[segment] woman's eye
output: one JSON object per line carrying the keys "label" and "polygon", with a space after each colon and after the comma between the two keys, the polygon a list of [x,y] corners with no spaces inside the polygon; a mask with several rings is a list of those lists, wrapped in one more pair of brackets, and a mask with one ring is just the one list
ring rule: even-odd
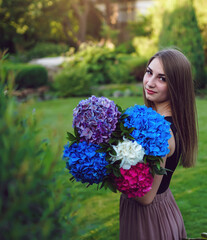
{"label": "woman's eye", "polygon": [[166,82],[166,78],[164,77],[160,77],[159,79],[164,82]]}
{"label": "woman's eye", "polygon": [[146,72],[146,73],[151,75],[153,73],[151,71],[147,69]]}

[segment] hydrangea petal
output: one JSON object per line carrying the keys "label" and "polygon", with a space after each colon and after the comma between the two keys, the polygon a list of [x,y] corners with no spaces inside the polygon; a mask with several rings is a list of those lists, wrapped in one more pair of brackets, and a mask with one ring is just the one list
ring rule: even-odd
{"label": "hydrangea petal", "polygon": [[170,130],[170,123],[162,116],[151,108],[147,108],[146,106],[135,105],[135,106],[129,108],[124,112],[129,116],[124,119],[124,126],[130,128],[132,127],[135,128],[131,134],[132,138],[133,136],[139,145],[140,144],[145,150],[146,155],[158,156],[162,157],[166,156],[169,152],[169,148],[168,141],[171,137]]}
{"label": "hydrangea petal", "polygon": [[145,195],[151,188],[153,180],[153,177],[150,171],[148,164],[142,163],[138,163],[134,166],[133,166],[128,170],[122,169],[121,167],[120,171],[122,176],[120,177],[115,177],[114,175],[114,180],[118,190],[128,196],[128,198],[132,198],[141,197]]}
{"label": "hydrangea petal", "polygon": [[63,158],[67,161],[66,163],[66,167],[76,180],[76,181],[80,181],[83,183],[87,183],[91,184],[95,183],[97,184],[101,182],[106,175],[107,177],[107,170],[106,166],[108,165],[108,161],[105,160],[106,154],[104,153],[97,153],[96,150],[100,148],[99,146],[94,144],[83,141],[78,144],[76,143],[72,144],[69,148],[69,144],[68,144],[64,147]]}
{"label": "hydrangea petal", "polygon": [[108,142],[111,136],[112,132],[116,129],[116,125],[121,114],[118,109],[114,102],[104,97],[97,97],[93,96],[85,100],[80,101],[77,107],[73,111],[73,127],[76,127],[81,137],[81,140],[86,141],[92,143],[99,144],[104,142]]}

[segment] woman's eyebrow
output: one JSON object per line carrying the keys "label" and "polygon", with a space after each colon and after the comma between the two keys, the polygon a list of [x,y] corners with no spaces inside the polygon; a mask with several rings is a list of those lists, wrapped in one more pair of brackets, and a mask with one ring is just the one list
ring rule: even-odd
{"label": "woman's eyebrow", "polygon": [[[165,76],[165,74],[159,73],[158,76],[160,77]],[[154,71],[148,66],[147,69],[151,71],[152,72]]]}
{"label": "woman's eyebrow", "polygon": [[158,74],[158,76],[165,76],[165,74]]}
{"label": "woman's eyebrow", "polygon": [[147,69],[149,69],[151,71],[153,70],[148,66]]}

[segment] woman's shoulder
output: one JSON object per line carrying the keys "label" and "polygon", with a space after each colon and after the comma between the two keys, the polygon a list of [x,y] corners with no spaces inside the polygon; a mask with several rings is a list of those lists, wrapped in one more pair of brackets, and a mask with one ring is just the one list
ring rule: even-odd
{"label": "woman's shoulder", "polygon": [[176,134],[177,130],[174,124],[172,116],[165,116],[164,119],[171,123],[170,127],[174,135]]}

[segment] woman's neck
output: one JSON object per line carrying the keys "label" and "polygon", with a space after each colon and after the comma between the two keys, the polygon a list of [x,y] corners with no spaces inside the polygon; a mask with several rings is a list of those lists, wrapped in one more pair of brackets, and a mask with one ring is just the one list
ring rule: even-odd
{"label": "woman's neck", "polygon": [[158,103],[156,104],[155,102],[155,109],[160,115],[167,116],[172,116],[171,105],[170,107],[170,102],[166,101],[168,102]]}

